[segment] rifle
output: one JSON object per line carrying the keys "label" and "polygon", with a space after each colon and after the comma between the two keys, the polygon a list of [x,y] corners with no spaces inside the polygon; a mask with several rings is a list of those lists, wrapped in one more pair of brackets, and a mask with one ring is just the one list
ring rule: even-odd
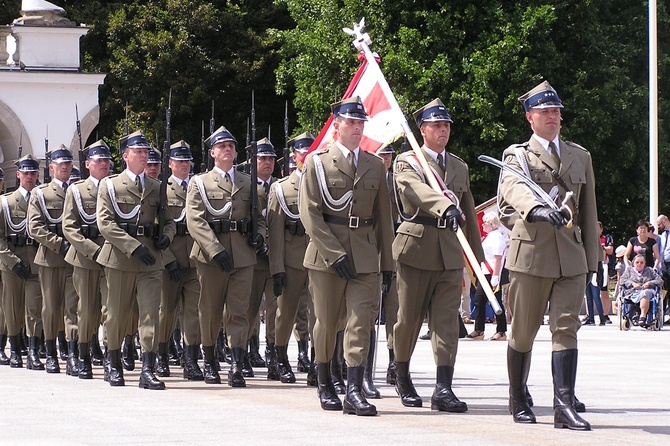
{"label": "rifle", "polygon": [[48,123],[46,128],[45,143],[45,162],[44,173],[43,178],[44,184],[48,184],[51,180],[49,169],[50,159],[48,144]]}
{"label": "rifle", "polygon": [[[23,151],[22,144],[22,131],[20,134],[20,140],[18,148],[18,159],[21,159],[22,157],[22,149]],[[18,189],[20,185],[20,182],[17,176],[15,185],[14,190]]]}
{"label": "rifle", "polygon": [[[129,130],[128,111],[128,103],[126,100],[125,109],[124,134],[122,135],[125,136],[129,134]],[[123,158],[123,153],[120,153],[119,156],[121,162],[122,168],[122,170],[125,170],[126,166],[125,160]]]}
{"label": "rifle", "polygon": [[[211,116],[209,124],[209,128],[210,134],[211,135],[214,133],[215,129],[214,108],[214,100],[212,100],[211,111]],[[207,171],[211,170],[213,166],[213,159],[208,150],[207,153]]]}
{"label": "rifle", "polygon": [[159,195],[158,226],[158,241],[163,236],[166,217],[167,203],[167,186],[169,174],[169,154],[171,142],[170,129],[171,131],[171,88],[169,94],[168,106],[166,110],[166,139],[164,143],[162,173],[162,180],[160,184]]}
{"label": "rifle", "polygon": [[206,152],[205,145],[205,130],[204,119],[201,122],[201,159],[200,172],[203,173],[207,171],[209,162],[209,154],[207,150]]}
{"label": "rifle", "polygon": [[283,152],[283,158],[282,169],[283,177],[287,177],[289,174],[289,155],[290,155],[288,142],[289,140],[289,130],[288,107],[288,101],[286,101],[285,106],[284,130],[285,142],[285,146]]}
{"label": "rifle", "polygon": [[85,166],[85,157],[83,149],[83,145],[81,131],[81,126],[78,114],[78,106],[79,105],[75,104],[76,116],[76,125],[78,137],[79,145],[79,168],[82,179],[84,179],[88,176],[84,174],[86,171]]}
{"label": "rifle", "polygon": [[255,116],[255,111],[254,90],[252,90],[251,109],[251,142],[249,146],[249,159],[251,179],[250,197],[251,201],[251,231],[252,239],[255,239],[257,233],[258,227],[257,215],[258,211],[257,167],[257,150]]}

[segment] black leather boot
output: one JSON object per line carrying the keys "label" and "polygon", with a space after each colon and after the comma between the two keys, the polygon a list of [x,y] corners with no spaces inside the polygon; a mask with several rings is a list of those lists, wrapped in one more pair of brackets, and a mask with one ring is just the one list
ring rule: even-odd
{"label": "black leather boot", "polygon": [[260,340],[258,334],[250,338],[248,342],[249,358],[250,365],[255,368],[261,368],[266,366],[266,363],[261,356],[259,352],[260,344]]}
{"label": "black leather boot", "polygon": [[358,416],[369,416],[376,415],[377,411],[375,406],[368,403],[362,389],[363,376],[365,371],[364,367],[348,367],[348,379],[347,392],[343,404],[343,414],[354,414]]}
{"label": "black leather boot", "polygon": [[366,398],[375,399],[381,399],[381,395],[375,385],[372,377],[373,373],[376,343],[376,333],[375,329],[372,329],[370,335],[370,345],[368,353],[367,362],[364,371],[362,385],[362,391]]}
{"label": "black leather boot", "polygon": [[334,387],[338,394],[342,395],[346,393],[346,387],[344,381],[342,366],[343,360],[343,331],[337,333],[336,340],[336,344],[330,364],[331,370],[331,377]]}
{"label": "black leather boot", "polygon": [[110,358],[107,346],[105,346],[104,356],[103,371],[103,379],[105,382],[109,382],[110,366]]}
{"label": "black leather boot", "polygon": [[165,384],[156,377],[154,373],[156,358],[156,353],[150,352],[145,352],[143,355],[143,362],[142,369],[139,380],[139,387],[144,389],[155,390],[165,390]]}
{"label": "black leather boot", "polygon": [[6,356],[5,352],[5,348],[7,341],[7,335],[5,334],[0,334],[0,365],[9,365],[10,361],[9,357]]}
{"label": "black leather boot", "polygon": [[395,388],[401,399],[401,403],[406,407],[422,407],[422,400],[416,391],[409,372],[409,362],[396,362],[396,371],[397,369]]}
{"label": "black leather boot", "polygon": [[168,342],[169,352],[168,350],[169,355],[168,364],[178,366],[181,364],[181,359],[183,356],[183,352],[181,330],[178,328],[173,331],[173,332]]}
{"label": "black leather boot", "polygon": [[28,354],[26,358],[26,368],[29,370],[45,370],[44,364],[40,361],[39,354],[39,350],[40,338],[35,336],[29,338],[29,350]]}
{"label": "black leather boot", "polygon": [[278,363],[278,373],[280,377],[280,381],[283,383],[295,383],[296,379],[291,367],[288,357],[287,350],[287,346],[276,346],[276,350]]}
{"label": "black leather boot", "polygon": [[217,366],[217,361],[215,357],[214,346],[203,346],[204,358],[204,365],[203,370],[204,380],[206,384],[221,384],[221,381]]}
{"label": "black leather boot", "polygon": [[85,343],[79,343],[79,368],[78,375],[79,379],[93,379],[92,370],[91,357],[90,352],[90,348],[89,344]]}
{"label": "black leather boot", "polygon": [[10,344],[10,362],[9,364],[11,368],[23,368],[23,363],[21,353],[19,336],[17,335],[15,336],[10,336],[8,337]]}
{"label": "black leather boot", "polygon": [[104,356],[100,345],[98,336],[97,331],[92,337],[90,341],[89,346],[91,361],[92,365],[99,366],[103,365],[104,360]]}
{"label": "black leather boot", "polygon": [[122,361],[121,356],[121,350],[109,350],[107,355],[107,359],[109,364],[108,377],[108,381],[111,386],[124,386],[125,384],[123,373]]}
{"label": "black leather boot", "polygon": [[133,371],[135,368],[135,358],[134,360],[135,351],[132,338],[133,338],[133,335],[126,335],[124,338],[122,350],[122,364],[124,369],[128,371]]}
{"label": "black leather boot", "polygon": [[513,417],[514,422],[519,423],[536,424],[536,417],[531,409],[532,399],[528,391],[527,385],[527,381],[530,368],[532,351],[524,353],[519,352],[508,346],[507,353],[507,363],[509,382],[509,410]]}
{"label": "black leather boot", "polygon": [[333,384],[330,367],[330,363],[317,363],[317,379],[318,383],[317,392],[320,402],[321,408],[324,410],[342,410],[343,408],[342,403],[339,398],[336,390]]}
{"label": "black leather boot", "polygon": [[170,371],[168,357],[168,348],[167,343],[158,343],[158,349],[157,360],[155,372],[156,375],[162,377],[170,377]]}
{"label": "black leather boot", "polygon": [[71,376],[78,376],[79,371],[78,350],[77,345],[77,341],[68,341],[68,357],[66,365],[66,375]]}
{"label": "black leather boot", "polygon": [[554,387],[554,427],[586,431],[591,430],[590,424],[579,416],[576,411],[574,405],[575,403],[574,392],[577,357],[578,349],[570,349],[568,350],[556,351],[552,352],[552,371]]}
{"label": "black leather boot", "polygon": [[39,336],[40,341],[39,348],[39,356],[42,360],[46,358],[46,353],[45,340],[44,333],[42,330],[40,338]]}
{"label": "black leather boot", "polygon": [[183,378],[188,380],[197,381],[204,381],[204,376],[202,371],[198,365],[199,345],[185,345],[182,358],[183,357],[185,360],[183,372]]}
{"label": "black leather boot", "polygon": [[394,349],[388,349],[389,355],[389,364],[387,368],[386,380],[387,384],[391,385],[395,385],[396,381],[396,367],[394,355]]}
{"label": "black leather boot", "polygon": [[248,351],[245,351],[243,356],[241,374],[242,372],[242,376],[247,377],[255,377],[254,373],[253,368],[250,362],[249,353]]}
{"label": "black leather boot", "polygon": [[60,370],[58,358],[56,350],[56,340],[46,340],[45,344],[47,352],[46,365],[45,365],[47,373],[60,373]]}
{"label": "black leather boot", "polygon": [[226,333],[221,329],[217,338],[216,346],[217,350],[217,357],[219,361],[224,361],[231,365],[231,361],[232,362],[230,349],[228,345],[228,341]]}
{"label": "black leather boot", "polygon": [[314,359],[315,354],[313,346],[310,349],[310,367],[308,368],[306,380],[306,385],[312,387],[318,387],[318,379],[315,360]]}
{"label": "black leather boot", "polygon": [[277,354],[275,348],[275,344],[266,342],[265,357],[265,361],[267,368],[267,380],[280,381],[280,376],[278,364]]}
{"label": "black leather boot", "polygon": [[301,339],[297,341],[298,347],[298,360],[297,371],[305,373],[308,372],[311,363],[308,351],[308,339]]}
{"label": "black leather boot", "polygon": [[21,329],[18,339],[19,339],[20,345],[21,356],[27,356],[28,352],[28,339],[25,326]]}
{"label": "black leather boot", "polygon": [[228,373],[228,385],[232,387],[246,387],[246,383],[243,375],[242,374],[242,364],[245,353],[245,350],[242,348],[232,348],[231,353],[232,361],[230,369]]}
{"label": "black leather boot", "polygon": [[452,366],[437,366],[437,373],[436,386],[431,399],[431,409],[435,410],[458,413],[467,411],[467,404],[461,401],[456,397],[451,388],[452,384],[454,369]]}
{"label": "black leather boot", "polygon": [[133,360],[139,360],[140,358],[139,353],[137,352],[141,352],[141,344],[139,340],[139,332],[137,331],[133,334],[132,338],[133,344],[132,342],[133,347],[132,350]]}
{"label": "black leather boot", "polygon": [[57,332],[58,350],[61,361],[67,361],[68,357],[69,357],[68,346],[64,331]]}

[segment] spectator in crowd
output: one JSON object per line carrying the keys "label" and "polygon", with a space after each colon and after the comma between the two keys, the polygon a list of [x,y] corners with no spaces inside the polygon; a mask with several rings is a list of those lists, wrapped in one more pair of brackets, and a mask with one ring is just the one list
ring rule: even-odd
{"label": "spectator in crowd", "polygon": [[643,256],[645,259],[647,267],[657,268],[660,262],[660,255],[658,245],[655,239],[651,238],[648,230],[649,224],[646,220],[642,219],[637,222],[636,226],[637,236],[630,238],[627,245],[624,260],[626,266],[631,266],[631,258],[638,254]]}
{"label": "spectator in crowd", "polygon": [[[637,322],[640,327],[648,327],[648,322],[647,318],[650,305],[650,301],[654,296],[654,286],[662,286],[662,280],[655,269],[645,266],[646,262],[643,255],[639,254],[633,258],[633,267],[626,269],[621,278],[621,283],[624,289],[623,294],[624,297],[640,307],[640,314]],[[636,309],[635,305],[631,305],[627,315],[626,316],[631,320]]]}

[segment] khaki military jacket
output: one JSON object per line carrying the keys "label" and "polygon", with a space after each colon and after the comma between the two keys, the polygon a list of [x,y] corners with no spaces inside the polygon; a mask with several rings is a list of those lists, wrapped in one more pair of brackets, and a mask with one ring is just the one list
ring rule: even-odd
{"label": "khaki military jacket", "polygon": [[[512,174],[503,172],[498,189],[501,220],[511,231],[511,240],[506,266],[510,270],[550,278],[583,274],[597,271],[598,260],[603,256],[599,240],[595,191],[595,182],[590,153],[578,145],[560,140],[561,165],[558,174],[573,193],[575,202],[568,201],[570,207],[575,213],[577,203],[578,213],[572,228],[564,227],[557,229],[547,222],[531,223],[527,221],[528,214],[535,206],[545,206],[523,182]],[[558,168],[549,154],[534,137],[527,143],[522,146],[531,178],[548,193],[555,184],[559,192],[556,202],[561,204],[567,192],[557,183],[550,170]],[[517,170],[522,171],[514,150],[515,146],[510,146],[503,154],[504,162]]]}
{"label": "khaki military jacket", "polygon": [[[92,223],[97,229],[96,211],[98,188],[90,178],[81,180],[69,186],[66,194],[63,215],[63,231],[66,239],[72,244],[64,258],[68,264],[90,270],[98,270],[102,268],[93,258],[97,250],[103,246],[104,238],[100,235],[93,239],[85,237],[81,229],[83,224],[90,224],[84,222],[81,213],[92,216]],[[82,202],[79,204],[75,198],[74,189],[77,188]]]}
{"label": "khaki military jacket", "polygon": [[[160,202],[159,192],[160,182],[145,175],[143,194],[125,172],[104,179],[100,182],[97,206],[97,225],[105,240],[101,252],[96,261],[105,267],[125,271],[156,271],[164,268],[163,252],[155,247],[154,240],[146,236],[139,236],[133,237],[120,227],[119,224],[130,224],[145,225],[158,223],[158,213]],[[156,259],[156,263],[151,266],[146,265],[137,258],[131,254],[142,244],[146,246]],[[113,186],[115,195],[115,202],[121,212],[130,213],[137,204],[141,206],[138,215],[131,219],[125,219],[116,213],[109,191],[108,182]],[[176,230],[173,218],[168,209],[165,222],[164,233],[173,241]]]}
{"label": "khaki military jacket", "polygon": [[[408,219],[415,215],[420,218],[441,218],[449,206],[455,203],[442,193],[435,191],[422,177],[408,160],[408,156],[414,155],[414,150],[399,155],[395,163],[395,179],[401,204],[405,219],[398,229],[396,238],[393,245],[393,254],[397,261],[419,269],[436,271],[461,269],[466,265],[461,245],[456,234],[447,228],[438,228],[436,223],[432,225],[416,223]],[[469,173],[467,163],[447,151],[446,172],[426,153],[425,145],[422,149],[428,162],[443,179],[447,187],[456,197],[465,219],[464,234],[478,261],[482,262],[484,258],[473,197],[470,188]]]}
{"label": "khaki military jacket", "polygon": [[[47,218],[57,219],[62,217],[65,198],[65,190],[53,180],[50,183],[39,186],[33,189],[28,209],[28,231],[33,238],[40,243],[34,262],[38,265],[50,267],[65,267],[69,266],[65,260],[64,256],[59,253],[64,237],[48,230],[48,225],[53,225]],[[43,195],[46,209],[43,208],[39,199],[40,191]]]}
{"label": "khaki military jacket", "polygon": [[[169,247],[164,253],[164,261],[166,265],[171,262],[177,260],[181,268],[195,268],[195,261],[190,258],[190,254],[193,248],[194,241],[187,229],[186,235],[182,236],[176,235]],[[167,202],[170,213],[174,218],[176,226],[182,224],[187,224],[186,213],[186,202],[187,192],[183,190],[180,183],[171,175],[168,180],[167,195]]]}
{"label": "khaki military jacket", "polygon": [[391,212],[392,220],[394,227],[400,224],[399,214],[397,204],[397,200],[395,188],[395,181],[393,172],[386,172],[386,179],[387,185],[391,207]]}
{"label": "khaki military jacket", "polygon": [[[262,214],[266,222],[266,232],[262,233],[266,243],[271,250],[271,244],[269,234],[267,231],[267,210],[269,195],[265,193],[265,191],[261,184],[258,184],[257,188],[258,190],[259,206],[262,210]],[[254,271],[270,271],[269,259],[258,254],[257,262],[254,267]],[[269,185],[271,191],[273,184],[279,180],[275,177],[270,177]]]}
{"label": "khaki military jacket", "polygon": [[[38,266],[34,263],[38,245],[36,241],[33,245],[27,245],[20,247],[15,246],[6,239],[13,232],[5,220],[6,216],[4,207],[0,205],[0,269],[7,271],[11,271],[14,266],[21,260],[30,265],[31,273],[38,274]],[[4,195],[8,203],[11,224],[18,224],[27,220],[28,210],[28,204],[23,197],[18,189]],[[24,230],[24,235],[28,237],[27,232]]]}
{"label": "khaki military jacket", "polygon": [[296,170],[290,176],[280,180],[271,188],[267,215],[269,237],[273,242],[269,250],[270,270],[272,275],[285,271],[285,265],[299,270],[304,270],[303,264],[305,253],[310,237],[306,234],[300,236],[291,234],[290,230],[286,227],[289,221],[296,221],[288,216],[283,210],[277,198],[276,189],[280,188],[283,193],[284,200],[289,212],[299,216],[298,195],[301,177]]}
{"label": "khaki military jacket", "polygon": [[[346,253],[358,274],[375,273],[382,271],[395,271],[391,248],[393,237],[390,206],[385,176],[386,170],[381,159],[360,149],[357,168],[355,174],[338,147],[334,145],[324,151],[308,156],[301,184],[301,194],[299,206],[302,221],[310,237],[303,264],[305,268],[331,272],[330,265]],[[344,210],[334,211],[322,199],[314,161],[315,156],[320,159],[324,168],[327,190],[334,199],[339,199],[349,191],[354,191],[350,211],[348,205]],[[347,219],[351,216],[361,219],[372,219],[373,224],[368,226],[363,225],[351,230],[349,226],[325,221],[324,214]]]}
{"label": "khaki military jacket", "polygon": [[[198,176],[202,181],[206,196],[212,207],[216,210],[222,209],[228,202],[232,203],[231,211],[220,217],[216,217],[207,210],[199,189],[196,184],[195,177],[190,180],[186,202],[186,214],[188,229],[195,242],[190,256],[201,263],[210,263],[215,255],[226,250],[233,259],[234,268],[238,268],[255,265],[257,256],[254,249],[248,242],[249,235],[236,232],[215,234],[208,223],[218,219],[228,219],[237,221],[251,218],[251,201],[250,193],[252,185],[250,176],[241,172],[235,172],[233,182],[227,182],[217,170],[214,169]],[[257,216],[259,234],[266,235],[266,224],[262,215],[260,201]]]}

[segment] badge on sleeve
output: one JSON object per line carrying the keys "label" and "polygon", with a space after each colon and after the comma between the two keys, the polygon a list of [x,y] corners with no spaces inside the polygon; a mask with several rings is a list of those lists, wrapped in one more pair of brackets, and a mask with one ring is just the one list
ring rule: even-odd
{"label": "badge on sleeve", "polygon": [[407,167],[405,162],[401,161],[397,161],[395,164],[395,173],[400,173],[404,171],[406,167]]}

